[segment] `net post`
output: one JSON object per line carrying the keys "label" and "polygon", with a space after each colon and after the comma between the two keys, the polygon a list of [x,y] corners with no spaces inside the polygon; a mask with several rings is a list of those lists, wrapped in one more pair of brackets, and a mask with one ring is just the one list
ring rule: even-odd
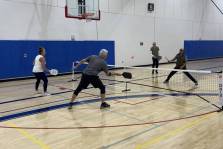
{"label": "net post", "polygon": [[70,82],[78,81],[77,80],[77,78],[75,78],[75,62],[72,62],[72,75],[71,80],[67,81]]}
{"label": "net post", "polygon": [[[128,83],[129,83],[125,78],[125,89],[121,91],[123,92],[127,92],[132,90],[128,88]],[[126,69],[126,67],[123,68]]]}
{"label": "net post", "polygon": [[127,92],[132,90],[130,89],[128,89],[128,81],[125,81],[125,89],[121,91],[123,92]]}
{"label": "net post", "polygon": [[218,109],[218,112],[222,112],[223,110],[223,72],[222,71],[217,73],[218,74],[219,84],[219,99],[221,107],[219,111]]}

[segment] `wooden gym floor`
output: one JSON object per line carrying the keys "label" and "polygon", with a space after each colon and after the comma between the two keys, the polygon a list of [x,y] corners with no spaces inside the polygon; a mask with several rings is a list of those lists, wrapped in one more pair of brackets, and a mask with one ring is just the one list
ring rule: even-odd
{"label": "wooden gym floor", "polygon": [[[72,88],[76,87],[78,82],[68,82],[72,76],[61,76],[49,78],[49,85],[48,90],[53,95],[44,97],[40,94],[36,94],[33,90],[35,79],[0,83],[0,127],[0,149],[11,149],[125,149],[161,149],[223,149],[223,113],[216,112],[217,108],[199,97],[194,95],[188,95],[181,93],[150,87],[150,85],[159,84],[164,87],[163,82],[166,76],[155,78],[150,74],[139,71],[131,70],[134,76],[141,76],[137,78],[146,78],[133,81],[135,84],[128,83],[129,92],[122,92],[126,84],[120,82],[105,80],[102,81],[107,85],[107,100],[111,107],[110,109],[100,110],[99,90],[91,88],[84,90],[79,96],[72,110],[69,111],[66,106],[72,94]],[[201,83],[195,89],[191,82],[187,87],[195,92],[203,93],[206,99],[212,100],[217,103],[217,87],[210,93],[206,91],[207,84],[205,85]],[[185,90],[185,82],[179,82],[177,86],[171,83],[169,87]],[[124,80],[123,78],[117,77],[108,79]],[[164,67],[172,68],[174,65],[165,65]],[[4,127],[23,127],[21,128],[6,128]]]}

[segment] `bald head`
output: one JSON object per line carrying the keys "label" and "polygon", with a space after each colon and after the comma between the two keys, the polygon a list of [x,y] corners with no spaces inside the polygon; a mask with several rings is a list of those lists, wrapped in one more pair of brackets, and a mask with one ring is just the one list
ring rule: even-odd
{"label": "bald head", "polygon": [[101,49],[99,53],[99,56],[104,59],[106,59],[108,54],[108,51],[105,49]]}

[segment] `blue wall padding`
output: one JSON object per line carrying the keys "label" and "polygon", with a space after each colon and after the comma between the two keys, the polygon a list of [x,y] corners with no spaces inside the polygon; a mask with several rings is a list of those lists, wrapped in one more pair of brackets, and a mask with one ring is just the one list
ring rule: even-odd
{"label": "blue wall padding", "polygon": [[203,59],[216,58],[223,57],[223,41],[184,41],[184,47],[186,54],[188,60],[196,60]]}
{"label": "blue wall padding", "polygon": [[60,73],[71,72],[72,66],[72,62],[75,61],[80,60],[90,55],[98,55],[98,53],[103,47],[109,51],[109,55],[107,59],[108,64],[114,65],[115,61],[115,45],[114,41],[38,41],[16,40],[0,40],[0,46],[1,52],[0,57],[1,61],[0,66],[0,79],[5,79],[23,77],[32,76],[33,61],[35,57],[38,53],[38,47],[45,47],[47,53],[46,57],[47,63],[48,68],[54,68],[58,69]]}

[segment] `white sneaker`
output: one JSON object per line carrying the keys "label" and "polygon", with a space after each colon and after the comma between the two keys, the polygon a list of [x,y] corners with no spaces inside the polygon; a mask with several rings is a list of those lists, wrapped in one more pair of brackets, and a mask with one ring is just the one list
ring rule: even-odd
{"label": "white sneaker", "polygon": [[46,96],[50,96],[51,94],[47,92],[43,92],[45,93],[42,95]]}

